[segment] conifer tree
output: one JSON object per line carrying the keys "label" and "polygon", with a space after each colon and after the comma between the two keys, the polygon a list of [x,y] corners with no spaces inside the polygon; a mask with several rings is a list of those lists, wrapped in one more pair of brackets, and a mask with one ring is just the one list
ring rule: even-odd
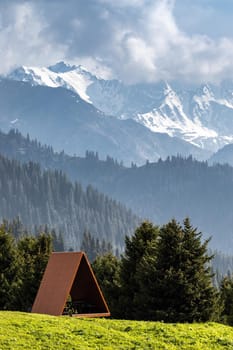
{"label": "conifer tree", "polygon": [[129,318],[151,320],[163,320],[167,322],[184,322],[205,321],[213,319],[217,316],[219,308],[217,306],[218,298],[217,293],[212,284],[212,275],[210,269],[210,263],[212,256],[208,254],[207,247],[209,240],[202,241],[202,234],[192,227],[188,218],[186,218],[182,226],[174,219],[161,227],[158,234],[158,229],[153,230],[151,223],[145,223],[137,229],[134,236],[130,238],[126,237],[126,251],[122,261],[121,278],[123,299],[122,304],[125,318]]}
{"label": "conifer tree", "polygon": [[156,268],[156,282],[154,286],[154,291],[156,295],[156,299],[153,307],[155,311],[153,318],[171,322],[184,322],[205,321],[213,319],[215,317],[217,298],[217,294],[212,284],[212,276],[209,263],[212,258],[208,253],[207,248],[209,240],[205,240],[203,244],[201,240],[202,235],[196,229],[192,227],[188,218],[184,220],[183,227],[174,220],[163,226],[160,230]]}
{"label": "conifer tree", "polygon": [[52,251],[52,238],[50,234],[46,234],[42,232],[37,238],[35,248],[35,277],[37,281],[41,281],[42,277],[48,261],[50,255]]}
{"label": "conifer tree", "polygon": [[222,313],[221,318],[223,322],[228,324],[232,326],[233,324],[233,276],[229,275],[224,277],[221,282],[220,289],[220,297],[222,305]]}
{"label": "conifer tree", "polygon": [[21,311],[30,311],[40,282],[35,279],[35,268],[36,248],[35,250],[36,244],[36,238],[32,236],[26,235],[28,236],[21,237],[17,245],[19,255],[20,271],[22,284],[18,294],[17,303],[17,309]]}
{"label": "conifer tree", "polygon": [[10,232],[8,232],[3,223],[0,227],[0,310],[9,309],[17,309],[16,300],[18,292],[20,287],[19,268],[17,257],[17,251],[14,242],[13,238]]}
{"label": "conifer tree", "polygon": [[18,294],[17,303],[17,309],[23,311],[30,311],[38,289],[45,269],[50,255],[52,250],[52,237],[48,234],[40,233],[37,237],[29,236],[22,237],[19,241],[17,247],[19,255],[21,278],[22,284]]}
{"label": "conifer tree", "polygon": [[134,235],[131,237],[126,236],[125,241],[125,253],[122,258],[122,262],[120,276],[122,286],[121,291],[121,297],[120,306],[122,309],[122,317],[133,319],[138,317],[137,311],[140,297],[138,293],[140,283],[140,279],[142,275],[139,274],[140,266],[141,262],[146,255],[150,256],[151,249],[156,245],[157,237],[159,232],[158,227],[147,221],[145,221],[136,229]]}

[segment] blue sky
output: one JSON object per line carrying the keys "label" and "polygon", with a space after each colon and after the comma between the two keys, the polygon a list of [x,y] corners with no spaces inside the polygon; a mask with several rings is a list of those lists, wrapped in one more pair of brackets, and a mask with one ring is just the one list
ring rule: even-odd
{"label": "blue sky", "polygon": [[227,0],[84,0],[10,0],[0,0],[0,46],[1,62],[0,73],[5,73],[14,67],[20,65],[50,65],[60,60],[64,60],[76,64],[80,63],[92,69],[99,67],[113,77],[117,77],[129,83],[151,81],[157,81],[161,79],[171,80],[175,79],[191,81],[218,81],[233,76],[233,0]]}
{"label": "blue sky", "polygon": [[188,33],[192,34],[193,33],[205,34],[213,38],[224,36],[231,36],[233,27],[233,0],[196,0],[192,1],[188,0],[177,0],[174,10],[174,15],[179,26]]}

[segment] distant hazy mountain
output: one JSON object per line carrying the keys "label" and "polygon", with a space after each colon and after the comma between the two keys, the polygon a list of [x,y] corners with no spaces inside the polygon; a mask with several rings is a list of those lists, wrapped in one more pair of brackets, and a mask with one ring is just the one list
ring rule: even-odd
{"label": "distant hazy mountain", "polygon": [[63,153],[54,153],[51,147],[44,146],[35,141],[31,141],[29,137],[25,138],[17,132],[12,131],[8,134],[0,133],[0,152],[11,158],[15,158],[21,161],[27,161],[33,159],[41,164],[45,169],[59,169],[66,172],[73,181],[77,180],[84,185],[91,184],[100,191],[120,201],[135,212],[142,218],[147,218],[158,224],[165,223],[173,217],[181,220],[188,215],[195,226],[204,233],[206,237],[212,236],[211,247],[229,253],[233,250],[233,236],[232,232],[233,222],[233,213],[232,209],[233,197],[233,168],[229,166],[210,166],[205,162],[197,162],[190,157],[186,159],[175,157],[155,163],[148,163],[140,168],[132,164],[132,168],[126,168],[109,157],[104,161],[98,159],[98,155],[92,152],[86,152],[86,158],[71,157]]}
{"label": "distant hazy mountain", "polygon": [[37,138],[44,143],[51,145],[57,150],[63,150],[70,154],[84,155],[87,149],[99,152],[100,157],[104,157],[108,154],[129,164],[133,161],[143,165],[147,159],[155,161],[160,158],[165,158],[169,155],[173,155],[180,154],[185,156],[192,154],[196,157],[201,159],[206,158],[209,154],[185,141],[160,133],[155,133],[131,119],[125,120],[120,120],[114,117],[108,116],[94,107],[93,105],[80,98],[80,96],[73,92],[64,88],[54,88],[46,86],[34,86],[27,82],[2,79],[0,82],[0,129],[7,131],[11,128],[17,128],[26,135],[28,132],[32,138]]}
{"label": "distant hazy mountain", "polygon": [[228,144],[220,149],[210,157],[209,162],[211,164],[217,163],[224,164],[228,164],[232,166],[233,166],[233,144]]}
{"label": "distant hazy mountain", "polygon": [[171,136],[175,136],[201,148],[214,152],[226,144],[233,142],[233,82],[229,81],[225,81],[218,85],[209,84],[193,85],[176,82],[169,83],[165,82],[161,82],[152,84],[144,84],[126,85],[117,80],[105,80],[92,74],[80,66],[71,66],[62,62],[60,62],[55,65],[47,68],[33,67],[20,67],[9,74],[7,78],[23,81],[27,81],[35,85],[44,85],[52,87],[62,86],[79,94],[82,99],[91,104],[106,114],[113,115],[121,119],[130,118],[145,126],[152,131],[156,132],[165,133]]}

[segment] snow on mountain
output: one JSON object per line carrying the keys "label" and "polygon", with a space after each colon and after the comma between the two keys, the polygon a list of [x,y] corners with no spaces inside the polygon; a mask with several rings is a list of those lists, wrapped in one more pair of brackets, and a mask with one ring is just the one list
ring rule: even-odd
{"label": "snow on mountain", "polygon": [[29,82],[33,85],[45,85],[51,87],[63,87],[71,90],[79,95],[82,99],[108,115],[112,115],[120,119],[132,119],[148,128],[152,131],[158,133],[165,133],[173,137],[177,137],[198,147],[209,151],[214,152],[225,145],[233,142],[233,82],[229,81],[225,81],[218,85],[209,84],[195,85],[186,85],[181,82],[175,82],[169,83],[163,82],[143,84],[127,85],[117,80],[106,80],[96,76],[87,71],[84,67],[71,65],[60,62],[52,66],[46,68],[32,67],[19,67],[6,77],[10,79]]}
{"label": "snow on mountain", "polygon": [[231,129],[231,134],[227,135],[221,134],[221,128],[218,128],[213,121],[211,110],[211,103],[217,106],[222,106],[228,109],[233,109],[233,104],[225,99],[217,99],[208,87],[204,86],[201,94],[191,94],[191,103],[187,103],[185,100],[184,94],[179,96],[167,83],[167,86],[164,90],[164,97],[161,104],[150,112],[142,114],[137,114],[134,119],[156,132],[166,133],[171,136],[175,136],[183,139],[199,147],[212,150],[216,150],[226,144],[233,141],[233,129]]}
{"label": "snow on mountain", "polygon": [[15,70],[6,77],[13,80],[29,82],[33,85],[44,85],[50,87],[64,87],[78,93],[81,98],[87,102],[91,103],[90,99],[86,92],[89,85],[97,78],[88,72],[81,66],[74,66],[68,65],[63,62],[60,62],[47,68],[41,67],[28,67],[22,66]]}
{"label": "snow on mountain", "polygon": [[159,108],[155,109],[151,112],[143,114],[138,114],[135,119],[139,121],[140,123],[145,125],[155,132],[167,133],[170,136],[175,136],[183,138],[187,141],[200,146],[195,140],[198,138],[212,138],[218,136],[216,132],[203,126],[199,120],[193,121],[188,117],[184,111],[182,103],[178,95],[177,95],[167,83],[167,87],[164,91],[164,99],[162,103]]}
{"label": "snow on mountain", "polygon": [[46,86],[32,85],[26,82],[16,81],[3,78],[0,82],[0,126],[2,131],[9,131],[10,128],[17,128],[22,134],[30,136],[50,145],[59,152],[63,150],[70,155],[78,154],[83,156],[87,150],[97,151],[101,159],[106,158],[108,154],[115,159],[122,160],[125,164],[129,165],[133,162],[139,165],[145,164],[146,160],[155,161],[160,158],[164,159],[169,156],[179,154],[186,157],[191,154],[198,159],[205,159],[211,155],[210,153],[200,149],[189,143],[174,137],[170,137],[165,134],[151,132],[150,130],[131,119],[121,120],[115,117],[105,115],[91,104],[84,101],[76,94],[72,91],[62,88],[54,88]]}

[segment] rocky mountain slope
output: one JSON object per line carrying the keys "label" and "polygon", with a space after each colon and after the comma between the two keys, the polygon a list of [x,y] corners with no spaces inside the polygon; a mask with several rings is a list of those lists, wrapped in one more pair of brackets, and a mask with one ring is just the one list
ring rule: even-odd
{"label": "rocky mountain slope", "polygon": [[0,82],[0,129],[7,131],[11,128],[18,128],[25,136],[28,132],[32,138],[37,138],[42,142],[51,145],[58,151],[64,151],[71,155],[75,154],[84,155],[86,150],[98,151],[101,158],[105,158],[107,154],[122,161],[126,164],[133,162],[144,165],[147,159],[154,161],[160,158],[165,158],[169,155],[173,155],[180,154],[186,156],[192,154],[199,159],[205,158],[208,153],[193,145],[178,138],[172,137],[166,134],[159,133],[155,133],[131,119],[123,120],[104,114],[93,105],[85,101],[76,93],[61,87],[55,88],[46,86],[32,85],[28,82],[24,82],[12,80],[2,79]]}
{"label": "rocky mountain slope", "polygon": [[132,119],[145,126],[152,131],[158,133],[165,133],[173,137],[177,137],[203,149],[214,152],[226,144],[233,142],[233,82],[229,81],[224,81],[216,85],[204,83],[200,85],[194,85],[178,82],[162,82],[147,84],[126,85],[118,80],[105,80],[92,74],[82,67],[69,65],[59,61],[56,65],[47,68],[31,67],[21,67],[11,72],[7,77],[10,79],[29,82],[34,85],[44,85],[52,87],[62,86],[79,94],[81,98],[106,114],[115,116],[120,119]]}

